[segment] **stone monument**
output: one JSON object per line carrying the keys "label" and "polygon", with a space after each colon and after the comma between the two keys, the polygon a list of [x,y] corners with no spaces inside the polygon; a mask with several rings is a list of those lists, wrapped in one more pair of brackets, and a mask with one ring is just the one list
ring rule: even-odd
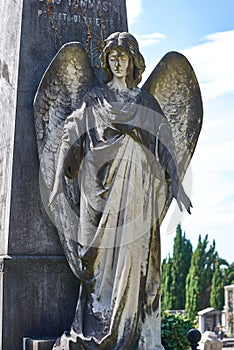
{"label": "stone monument", "polygon": [[[24,337],[24,349],[38,348],[40,343],[29,338],[48,338],[62,336],[54,345],[54,349],[126,349],[145,348],[149,350],[162,349],[160,337],[160,241],[159,228],[172,199],[176,198],[180,208],[184,205],[189,213],[191,205],[181,183],[197,142],[202,123],[202,105],[199,87],[192,68],[184,56],[173,52],[164,57],[140,90],[137,86],[145,67],[136,40],[127,33],[125,0],[16,0],[12,4],[2,3],[0,8],[3,18],[1,31],[0,62],[0,107],[4,114],[1,131],[0,185],[1,265],[0,313],[1,317],[0,347],[4,350],[20,350]],[[86,115],[88,129],[68,128]],[[82,179],[76,177],[80,169],[79,152],[85,144],[84,161],[81,156]],[[107,75],[107,85],[102,85],[104,77],[99,59],[100,52],[102,65]],[[48,349],[53,341],[44,339],[40,346]],[[63,142],[68,135],[69,149],[64,153]],[[33,102],[36,91],[35,109],[36,129],[35,134]],[[40,159],[40,172],[37,154],[37,145]],[[78,217],[82,225],[75,225]],[[98,152],[102,157],[95,157]],[[116,40],[118,44],[111,46]]]}
{"label": "stone monument", "polygon": [[224,286],[225,299],[225,303],[223,313],[222,325],[223,325],[225,333],[229,333],[232,338],[234,335],[234,306],[233,308],[234,302],[234,286],[233,284],[231,285]]}
{"label": "stone monument", "polygon": [[39,190],[39,169],[33,113],[33,101],[37,87],[46,68],[60,47],[68,41],[80,41],[89,52],[91,61],[100,80],[102,79],[96,59],[99,55],[99,47],[104,37],[117,30],[127,30],[125,0],[111,0],[105,1],[89,0],[16,0],[14,1],[2,1],[0,5],[1,18],[0,31],[0,108],[1,112],[0,145],[0,257],[1,261],[0,316],[0,348],[4,350],[18,350],[22,348],[22,337],[56,337],[65,329],[69,329],[75,308],[79,283],[70,270],[65,258],[56,230],[46,214]]}
{"label": "stone monument", "polygon": [[[194,151],[201,127],[202,117],[202,106],[199,86],[192,68],[184,56],[176,52],[170,52],[163,57],[141,89],[137,87],[146,66],[137,41],[129,32],[113,32],[104,40],[99,61],[95,67],[80,42],[72,42],[64,45],[48,67],[38,88],[34,105],[35,119],[40,165],[40,187],[45,208],[56,227],[67,259],[74,274],[80,282],[76,311],[70,329],[57,339],[53,349],[57,350],[86,349],[162,350],[160,319],[160,225],[174,197],[180,209],[184,206],[189,213],[192,205],[183,188],[182,180]],[[99,72],[95,74],[94,68],[101,65],[105,74],[104,84],[98,83]]]}

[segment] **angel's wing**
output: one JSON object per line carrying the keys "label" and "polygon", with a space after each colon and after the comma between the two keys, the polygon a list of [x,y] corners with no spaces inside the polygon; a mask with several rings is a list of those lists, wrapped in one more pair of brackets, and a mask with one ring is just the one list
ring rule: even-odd
{"label": "angel's wing", "polygon": [[44,160],[41,164],[41,171],[47,187],[51,190],[53,185],[56,166],[57,155],[65,120],[72,112],[80,106],[84,94],[91,88],[97,85],[96,79],[85,50],[79,42],[72,42],[64,45],[60,50],[52,61],[45,73],[42,79],[36,94],[34,102],[34,113],[39,155],[40,161],[43,155]]}
{"label": "angel's wing", "polygon": [[[168,52],[161,60],[151,74],[143,86],[143,88],[149,92],[155,97],[168,120],[171,126],[174,141],[178,164],[179,173],[182,181],[195,149],[202,125],[202,118],[203,112],[201,95],[199,85],[192,67],[186,58],[182,54],[175,52]],[[168,209],[172,199],[172,195],[170,193],[161,219],[161,222]]]}
{"label": "angel's wing", "polygon": [[[56,226],[66,255],[73,271],[78,277],[79,273],[79,260],[77,256],[77,236],[79,224],[79,219],[70,206],[65,195],[62,193],[57,200],[57,205],[53,208],[48,207],[49,196],[53,187],[57,165],[59,147],[66,118],[75,110],[81,106],[84,94],[93,87],[97,85],[97,81],[85,50],[79,42],[72,42],[64,45],[60,50],[52,61],[45,73],[42,79],[36,94],[34,102],[34,113],[40,164],[40,189],[43,202],[49,216]],[[66,183],[68,193],[75,193],[77,184],[68,180]]]}

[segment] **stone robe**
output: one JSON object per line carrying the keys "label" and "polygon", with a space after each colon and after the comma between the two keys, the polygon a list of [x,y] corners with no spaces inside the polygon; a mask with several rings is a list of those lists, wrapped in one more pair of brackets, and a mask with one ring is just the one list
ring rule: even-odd
{"label": "stone robe", "polygon": [[[77,349],[146,350],[162,349],[160,331],[160,241],[159,224],[169,190],[176,199],[180,185],[173,142],[170,126],[153,96],[139,89],[130,90],[120,94],[106,86],[93,89],[85,96],[83,106],[66,119],[60,147],[56,177],[63,181],[63,188],[79,221],[77,233],[77,260],[70,260],[71,267],[80,280],[80,288],[74,321],[69,334],[64,334],[57,342],[53,349],[69,349],[69,342],[75,342]],[[70,250],[64,246],[65,251]]]}

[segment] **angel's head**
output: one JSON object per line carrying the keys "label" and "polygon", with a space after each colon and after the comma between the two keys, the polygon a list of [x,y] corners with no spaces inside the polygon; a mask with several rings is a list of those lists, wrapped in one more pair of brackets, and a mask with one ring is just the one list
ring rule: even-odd
{"label": "angel's head", "polygon": [[107,78],[105,82],[107,83],[113,79],[113,73],[109,63],[109,54],[114,51],[118,53],[121,57],[127,56],[128,60],[127,59],[128,65],[126,75],[126,83],[129,89],[131,89],[137,86],[141,80],[143,71],[145,70],[145,62],[143,57],[139,51],[138,41],[130,34],[127,32],[117,32],[110,35],[105,41],[105,46],[100,57],[103,69],[106,74]]}

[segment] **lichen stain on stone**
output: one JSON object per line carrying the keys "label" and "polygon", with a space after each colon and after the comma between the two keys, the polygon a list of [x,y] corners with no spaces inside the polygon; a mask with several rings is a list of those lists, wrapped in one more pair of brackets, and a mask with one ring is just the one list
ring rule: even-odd
{"label": "lichen stain on stone", "polygon": [[1,76],[8,82],[6,83],[10,84],[10,80],[9,73],[8,65],[4,62],[3,63],[0,59],[0,78]]}

